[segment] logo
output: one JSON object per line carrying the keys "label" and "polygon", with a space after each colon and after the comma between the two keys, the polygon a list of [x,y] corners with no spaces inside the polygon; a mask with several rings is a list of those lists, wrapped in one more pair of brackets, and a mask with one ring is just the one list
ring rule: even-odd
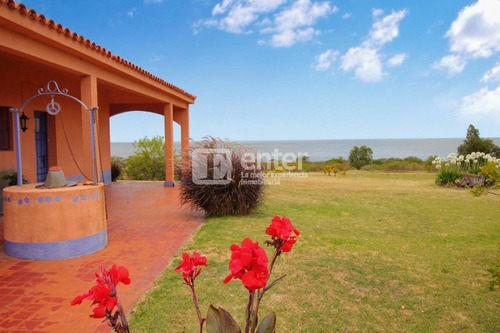
{"label": "logo", "polygon": [[192,177],[193,182],[198,185],[228,185],[232,180],[232,173],[231,150],[218,148],[196,148],[191,151]]}

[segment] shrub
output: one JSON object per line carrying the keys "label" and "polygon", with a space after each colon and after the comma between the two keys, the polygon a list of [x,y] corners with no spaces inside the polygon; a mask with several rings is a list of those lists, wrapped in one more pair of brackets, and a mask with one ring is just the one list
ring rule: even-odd
{"label": "shrub", "polygon": [[258,163],[254,150],[229,141],[208,137],[195,146],[190,148],[190,156],[183,169],[179,192],[181,204],[190,205],[202,210],[209,216],[238,215],[248,215],[261,203],[264,177],[261,167]]}
{"label": "shrub", "polygon": [[[18,184],[17,174],[18,173],[14,171],[14,172],[5,175],[1,177],[1,180],[7,182],[7,186],[13,186]],[[28,182],[27,178],[26,180],[23,174],[22,179],[22,184],[27,184]]]}
{"label": "shrub", "polygon": [[124,158],[115,156],[111,156],[111,178],[112,182],[114,182],[121,176],[125,169],[125,164],[126,162]]}
{"label": "shrub", "polygon": [[[481,152],[473,152],[465,156],[463,155],[456,156],[458,155],[451,153],[447,156],[447,160],[442,157],[438,156],[431,162],[439,172],[439,173],[435,182],[440,185],[451,184],[450,180],[454,179],[459,174],[461,175],[465,173],[472,174],[477,174],[481,173],[492,179],[498,179],[496,173],[500,166],[500,159]],[[481,170],[486,167],[484,173]],[[492,180],[489,181],[491,184]]]}
{"label": "shrub", "polygon": [[136,152],[127,159],[125,170],[129,179],[140,180],[165,180],[165,145],[164,138],[160,136],[156,136],[150,139],[147,137],[134,142],[133,145]]}
{"label": "shrub", "polygon": [[488,162],[487,164],[480,168],[480,174],[484,175],[486,179],[486,185],[489,186],[495,186],[495,185],[500,183],[500,169],[496,163],[492,162]]}
{"label": "shrub", "polygon": [[454,170],[441,170],[438,175],[436,179],[436,184],[439,185],[447,185],[456,184],[456,180],[457,181],[462,177],[462,173],[460,171]]}
{"label": "shrub", "polygon": [[373,153],[372,149],[363,145],[362,147],[354,146],[353,148],[350,152],[349,157],[349,161],[351,166],[359,170],[360,169],[364,166],[367,165],[371,164],[371,163],[373,159]]}
{"label": "shrub", "polygon": [[373,171],[395,172],[426,171],[425,162],[417,157],[410,156],[403,159],[399,158],[384,158],[373,160],[372,165],[362,167],[362,170]]}

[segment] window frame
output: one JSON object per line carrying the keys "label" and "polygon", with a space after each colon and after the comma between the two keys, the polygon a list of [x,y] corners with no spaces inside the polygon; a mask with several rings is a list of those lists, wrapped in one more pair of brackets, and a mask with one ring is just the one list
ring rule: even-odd
{"label": "window frame", "polygon": [[13,127],[12,120],[12,113],[9,107],[0,106],[0,151],[10,151],[13,149],[12,138],[12,125]]}

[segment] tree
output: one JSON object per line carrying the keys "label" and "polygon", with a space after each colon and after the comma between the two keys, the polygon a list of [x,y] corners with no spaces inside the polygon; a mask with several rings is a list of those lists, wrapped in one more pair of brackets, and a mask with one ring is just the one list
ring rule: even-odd
{"label": "tree", "polygon": [[491,139],[482,139],[479,134],[479,130],[477,129],[471,124],[467,130],[466,138],[463,142],[457,149],[459,155],[464,155],[464,156],[473,152],[483,152],[483,153],[495,155],[496,157],[500,157],[500,147],[494,144]]}
{"label": "tree", "polygon": [[353,148],[350,152],[349,157],[349,161],[351,166],[354,167],[359,170],[363,166],[371,164],[371,163],[373,159],[373,153],[372,149],[363,145],[362,147],[354,146]]}
{"label": "tree", "polygon": [[126,172],[129,179],[142,180],[165,180],[165,145],[164,138],[160,136],[156,136],[150,139],[147,136],[134,142],[133,146],[135,149],[135,153],[128,158],[126,164]]}

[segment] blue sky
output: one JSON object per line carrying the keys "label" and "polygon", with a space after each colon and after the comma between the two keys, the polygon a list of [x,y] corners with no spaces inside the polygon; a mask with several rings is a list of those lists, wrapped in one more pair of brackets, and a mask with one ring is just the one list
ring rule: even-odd
{"label": "blue sky", "polygon": [[[500,137],[500,0],[406,0],[357,0],[333,1],[311,0],[117,0],[95,1],[29,0],[22,3],[97,43],[114,53],[198,97],[191,109],[191,137],[196,140],[208,135],[235,140],[269,140],[427,138],[465,137],[468,124],[474,124],[483,137]],[[146,136],[163,135],[163,123],[158,116],[143,112],[134,112],[111,118],[111,142],[130,142]]]}

